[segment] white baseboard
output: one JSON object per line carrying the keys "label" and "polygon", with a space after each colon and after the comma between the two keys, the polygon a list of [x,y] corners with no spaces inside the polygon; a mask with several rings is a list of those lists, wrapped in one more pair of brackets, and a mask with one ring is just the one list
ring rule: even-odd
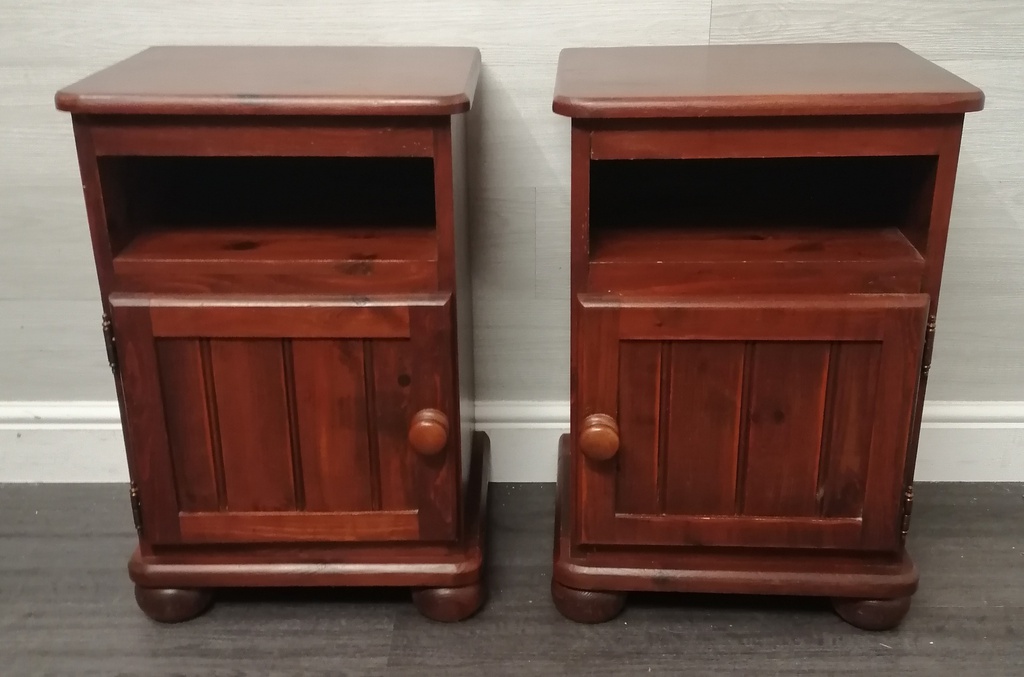
{"label": "white baseboard", "polygon": [[[0,482],[120,482],[128,479],[116,402],[72,401],[20,402],[0,402]],[[986,401],[935,401],[926,403],[916,477],[922,481],[1024,481],[1024,402]],[[493,480],[504,482],[549,482],[554,480],[558,437],[568,429],[568,402],[559,401],[481,401],[476,406],[477,428],[490,434],[492,445]]]}

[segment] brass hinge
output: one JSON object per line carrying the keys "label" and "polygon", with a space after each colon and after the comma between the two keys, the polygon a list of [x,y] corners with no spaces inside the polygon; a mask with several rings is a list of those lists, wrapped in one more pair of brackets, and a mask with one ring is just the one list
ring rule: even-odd
{"label": "brass hinge", "polygon": [[914,498],[913,485],[907,485],[903,498],[902,538],[905,540],[909,532]]}
{"label": "brass hinge", "polygon": [[136,485],[133,482],[130,486],[130,494],[132,515],[136,531],[141,535],[142,533],[142,514],[141,501],[138,489]]}
{"label": "brass hinge", "polygon": [[924,342],[921,371],[922,378],[927,378],[931,365],[936,327],[936,316],[932,313],[928,318]]}
{"label": "brass hinge", "polygon": [[113,332],[111,319],[108,314],[103,314],[102,319],[102,327],[109,366],[115,375],[118,373],[118,363],[114,333]]}

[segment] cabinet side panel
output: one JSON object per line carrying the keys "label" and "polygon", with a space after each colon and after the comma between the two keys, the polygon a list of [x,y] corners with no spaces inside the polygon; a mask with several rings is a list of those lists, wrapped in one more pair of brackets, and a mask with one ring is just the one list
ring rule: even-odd
{"label": "cabinet side panel", "polygon": [[215,511],[220,507],[217,477],[217,467],[214,451],[208,401],[201,340],[189,339],[157,339],[156,344],[166,421],[179,507],[182,512]]}
{"label": "cabinet side panel", "polygon": [[[95,153],[95,146],[93,138],[93,128],[90,117],[77,115],[72,118],[80,171],[90,231],[92,248],[100,290],[105,309],[108,305],[107,295],[111,292],[113,274],[110,235],[105,199],[118,199],[122,197],[121,188],[114,185],[113,177],[101,175],[99,160]],[[112,207],[111,212],[118,211]]]}
{"label": "cabinet side panel", "polygon": [[874,395],[877,385],[881,344],[876,342],[845,342],[835,344],[832,350],[830,370],[829,399],[826,408],[826,418],[829,422],[823,442],[819,474],[819,514],[825,517],[860,517],[864,507],[866,477],[871,448],[876,402]]}
{"label": "cabinet side panel", "polygon": [[[931,363],[931,346],[935,331],[940,289],[960,148],[964,115],[959,115],[949,122],[936,168],[927,235],[926,266],[926,277],[923,290],[930,295],[929,311],[930,339],[928,349],[924,357],[927,365]],[[919,376],[916,400],[911,426],[910,440],[903,469],[903,485],[912,485],[918,451],[922,417],[928,382],[928,370]]]}
{"label": "cabinet side panel", "polygon": [[[436,225],[438,242],[438,290],[452,293],[450,302],[451,312],[447,319],[448,335],[446,350],[450,352],[451,382],[445,386],[452,394],[451,404],[445,410],[451,425],[450,444],[454,452],[454,474],[460,486],[470,456],[475,408],[473,389],[472,340],[472,323],[468,237],[468,213],[466,169],[465,115],[454,115],[434,128],[434,154]],[[460,501],[456,500],[455,527],[460,525]]]}
{"label": "cabinet side panel", "polygon": [[656,514],[660,512],[659,489],[659,432],[661,404],[662,343],[654,341],[625,341],[620,344],[618,421],[620,433],[620,447],[616,457],[616,513]]}
{"label": "cabinet side panel", "polygon": [[282,344],[280,340],[256,339],[238,340],[226,339],[210,341],[211,360],[225,479],[226,509],[230,511],[261,511],[294,510],[296,506],[287,395]]}
{"label": "cabinet side panel", "polygon": [[411,408],[411,346],[408,340],[381,339],[372,341],[370,347],[371,356],[368,363],[373,373],[373,402],[371,414],[375,419],[381,508],[386,511],[415,510],[417,506],[413,477],[413,461],[407,440],[408,428],[413,412]]}
{"label": "cabinet side panel", "polygon": [[665,495],[665,513],[687,515],[721,515],[734,513],[743,381],[745,344],[741,342],[686,341],[672,343],[670,374],[666,462],[664,483],[667,488]]}
{"label": "cabinet side panel", "polygon": [[809,516],[817,514],[816,496],[830,344],[814,342],[764,342],[755,344],[750,372],[746,462],[744,490],[741,514],[767,516]]}
{"label": "cabinet side panel", "polygon": [[364,373],[363,340],[300,340],[291,341],[294,378],[296,418],[306,510],[317,512],[369,511],[374,508],[372,495],[376,482],[371,470],[367,428],[368,423]]}
{"label": "cabinet side panel", "polygon": [[458,374],[458,402],[461,431],[461,473],[465,479],[468,472],[475,421],[475,379],[473,333],[473,311],[471,257],[471,233],[473,226],[470,222],[467,169],[469,146],[467,142],[468,116],[478,114],[470,113],[451,116],[451,131],[453,182],[453,209],[455,277],[456,289],[453,301],[456,321],[456,366]]}

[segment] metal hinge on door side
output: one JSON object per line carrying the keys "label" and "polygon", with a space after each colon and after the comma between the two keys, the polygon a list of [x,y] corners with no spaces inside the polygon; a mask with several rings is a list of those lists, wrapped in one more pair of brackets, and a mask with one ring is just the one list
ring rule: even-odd
{"label": "metal hinge on door side", "polygon": [[903,510],[902,527],[902,539],[905,540],[909,532],[914,498],[913,485],[908,485],[904,493],[902,506]]}
{"label": "metal hinge on door side", "polygon": [[936,327],[936,315],[930,315],[928,319],[924,343],[921,372],[922,379],[926,379],[930,370]]}
{"label": "metal hinge on door side", "polygon": [[142,513],[141,500],[137,486],[133,482],[130,486],[130,494],[132,514],[134,525],[137,532],[140,536],[142,533]]}
{"label": "metal hinge on door side", "polygon": [[115,340],[111,320],[109,315],[103,313],[102,320],[102,327],[106,349],[109,366],[115,375],[118,373],[118,361]]}

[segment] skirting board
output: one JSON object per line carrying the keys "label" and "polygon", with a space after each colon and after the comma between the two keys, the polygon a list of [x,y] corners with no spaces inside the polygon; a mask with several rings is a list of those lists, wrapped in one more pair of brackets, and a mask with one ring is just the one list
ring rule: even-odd
{"label": "skirting board", "polygon": [[[119,482],[128,480],[116,403],[87,401],[9,402],[0,402],[0,482]],[[921,481],[1024,481],[1024,402],[968,401],[933,401],[926,404],[916,478]],[[480,401],[476,407],[477,428],[490,434],[492,445],[492,480],[502,482],[553,482],[556,476],[557,439],[568,427],[568,403],[559,401]]]}

